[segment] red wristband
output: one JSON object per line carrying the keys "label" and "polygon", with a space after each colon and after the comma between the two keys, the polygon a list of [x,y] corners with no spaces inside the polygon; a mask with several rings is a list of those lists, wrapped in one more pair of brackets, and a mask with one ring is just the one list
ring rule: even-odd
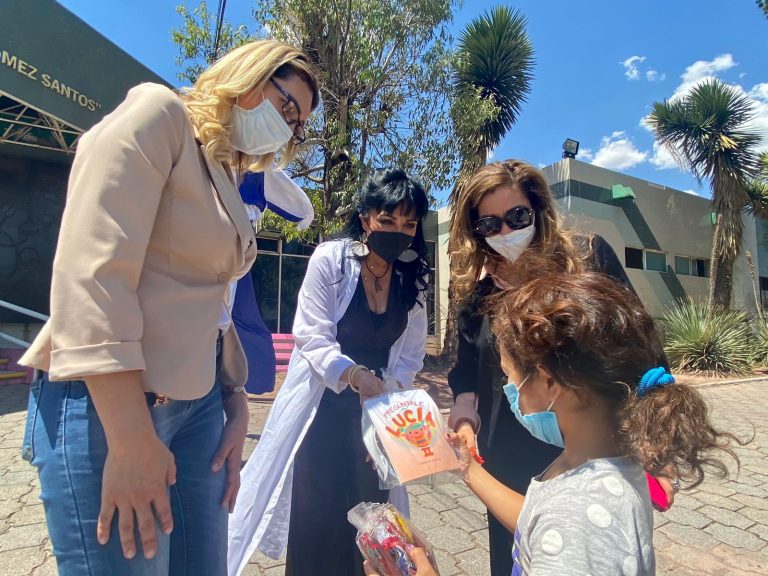
{"label": "red wristband", "polygon": [[485,461],[484,459],[479,453],[475,447],[472,447],[469,449],[470,453],[475,460],[477,462],[481,465],[483,465]]}

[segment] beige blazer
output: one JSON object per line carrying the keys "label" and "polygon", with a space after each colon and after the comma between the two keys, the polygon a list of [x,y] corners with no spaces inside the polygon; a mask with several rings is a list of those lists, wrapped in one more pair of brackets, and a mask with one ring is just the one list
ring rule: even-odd
{"label": "beige blazer", "polygon": [[[220,314],[227,284],[247,274],[256,256],[255,234],[230,173],[223,165],[208,160],[195,137],[185,106],[171,90],[158,84],[143,84],[132,89],[123,104],[81,137],[70,176],[67,196],[53,268],[50,318],[20,363],[47,371],[51,380],[81,379],[89,375],[141,370],[145,389],[177,399],[200,399],[213,387],[215,376],[215,348]],[[224,336],[221,374],[224,386],[244,384],[247,372],[247,363],[233,326]]]}

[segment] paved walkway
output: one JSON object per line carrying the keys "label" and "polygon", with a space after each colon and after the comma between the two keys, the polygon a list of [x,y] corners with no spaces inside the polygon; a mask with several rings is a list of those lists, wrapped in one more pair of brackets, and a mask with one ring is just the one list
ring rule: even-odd
{"label": "paved walkway", "polygon": [[[744,383],[701,388],[713,408],[717,426],[743,437],[756,436],[749,445],[737,448],[741,461],[741,473],[724,480],[710,478],[695,490],[678,495],[674,507],[666,514],[656,514],[655,544],[658,574],[680,576],[755,576],[768,574],[768,393],[768,381],[753,381]],[[26,392],[23,386],[0,386],[0,576],[56,575],[55,564],[51,556],[35,472],[18,455],[22,439]],[[488,574],[487,561],[488,546],[485,510],[461,482],[431,488],[411,487],[413,520],[433,544],[443,576],[463,575],[482,576]],[[249,576],[283,576],[283,564],[256,554],[245,573]],[[269,407],[269,403],[251,402],[252,424],[247,451],[253,450]]]}

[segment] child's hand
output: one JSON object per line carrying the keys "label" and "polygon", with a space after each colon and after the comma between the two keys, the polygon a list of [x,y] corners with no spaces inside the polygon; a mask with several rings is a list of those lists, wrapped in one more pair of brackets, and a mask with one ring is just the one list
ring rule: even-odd
{"label": "child's hand", "polygon": [[[413,548],[413,549],[408,553],[417,570],[416,576],[438,576],[437,572],[433,568],[423,548],[417,548]],[[364,564],[364,568],[366,576],[391,576],[393,575],[379,574],[375,572],[367,560]]]}
{"label": "child's hand", "polygon": [[447,434],[449,443],[452,445],[459,461],[460,466],[459,475],[467,481],[469,468],[475,461],[465,438],[456,433],[450,433]]}

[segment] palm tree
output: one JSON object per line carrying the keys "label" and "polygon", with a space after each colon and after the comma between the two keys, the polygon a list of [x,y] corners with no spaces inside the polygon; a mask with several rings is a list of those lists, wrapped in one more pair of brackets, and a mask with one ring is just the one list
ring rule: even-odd
{"label": "palm tree", "polygon": [[681,166],[692,172],[699,181],[709,180],[712,192],[712,205],[716,218],[711,257],[711,276],[709,302],[711,306],[729,307],[732,293],[734,261],[741,251],[743,233],[742,212],[752,204],[747,186],[757,169],[756,145],[761,138],[746,127],[753,116],[753,107],[748,97],[740,91],[717,80],[710,80],[697,85],[686,96],[674,100],[654,103],[649,122],[659,143],[667,148]]}
{"label": "palm tree", "polygon": [[[491,150],[498,145],[517,120],[530,89],[534,62],[532,45],[526,29],[527,20],[519,10],[513,10],[506,6],[497,6],[469,23],[460,36],[457,52],[457,65],[454,72],[453,87],[457,102],[462,102],[464,106],[457,106],[454,116],[462,157],[458,178],[448,202],[452,206],[460,188],[473,173],[485,163]],[[443,351],[443,356],[451,358],[455,355],[456,343],[456,305],[451,281],[449,285],[449,305]],[[479,123],[467,126],[457,116],[465,111],[467,102],[474,100],[486,105],[488,113]]]}

